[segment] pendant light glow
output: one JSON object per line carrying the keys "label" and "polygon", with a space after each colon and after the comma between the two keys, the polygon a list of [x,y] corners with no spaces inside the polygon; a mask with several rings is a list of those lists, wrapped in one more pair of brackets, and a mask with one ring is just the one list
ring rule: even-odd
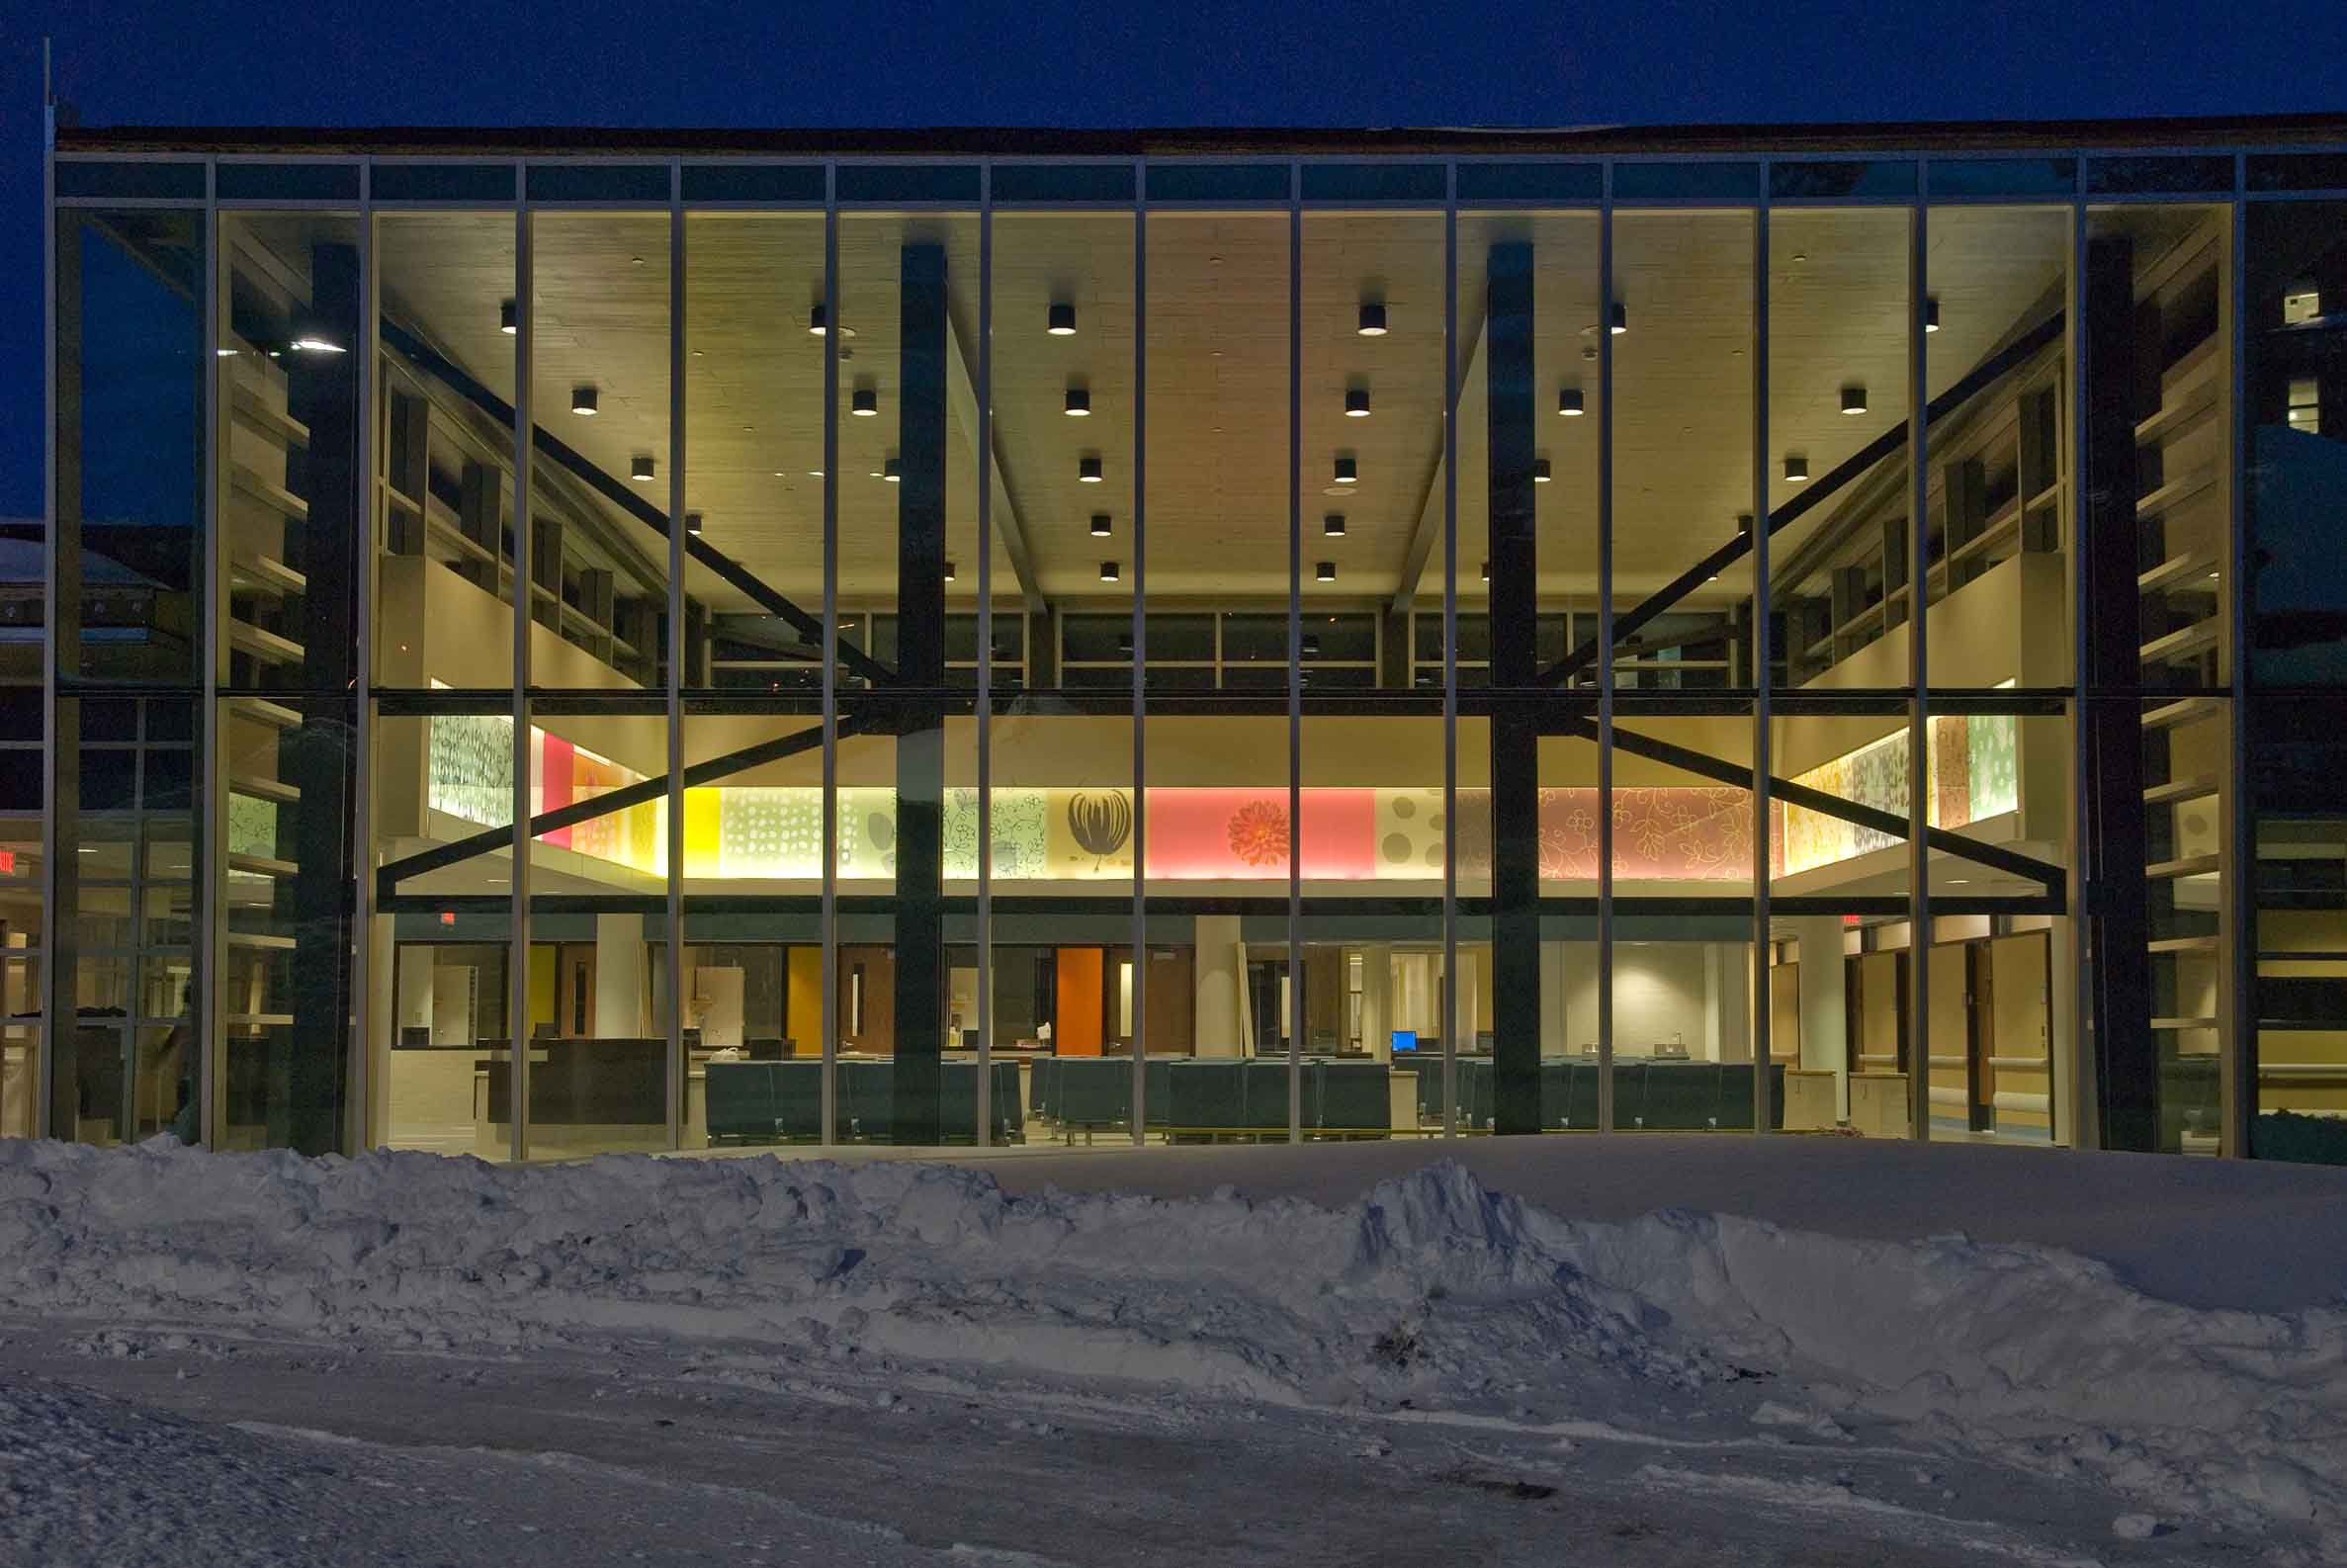
{"label": "pendant light glow", "polygon": [[1385,336],[1388,330],[1385,304],[1381,302],[1365,302],[1359,305],[1357,335],[1366,336]]}
{"label": "pendant light glow", "polygon": [[1087,417],[1091,411],[1087,388],[1071,386],[1066,390],[1064,411],[1069,417]]}
{"label": "pendant light glow", "polygon": [[1843,386],[1840,392],[1840,404],[1842,413],[1846,415],[1865,414],[1869,408],[1867,390],[1863,385],[1852,384]]}
{"label": "pendant light glow", "polygon": [[1317,581],[1326,583],[1336,581],[1336,564],[1332,561],[1321,561],[1316,564],[1315,576]]}
{"label": "pendant light glow", "polygon": [[575,416],[594,416],[598,410],[598,389],[591,385],[579,385],[572,389],[570,408]]}
{"label": "pendant light glow", "polygon": [[1786,482],[1797,483],[1805,482],[1809,477],[1808,464],[1805,456],[1789,455],[1783,459],[1782,470],[1783,479]]}
{"label": "pendant light glow", "polygon": [[1099,570],[1100,581],[1109,582],[1115,582],[1119,580],[1120,571],[1118,562],[1111,560],[1100,562]]}
{"label": "pendant light glow", "polygon": [[858,417],[872,417],[877,415],[877,402],[876,390],[870,387],[857,387],[851,392],[851,414]]}
{"label": "pendant light glow", "polygon": [[1344,413],[1349,418],[1367,418],[1370,414],[1369,392],[1365,388],[1348,389],[1345,395]]}
{"label": "pendant light glow", "polygon": [[636,455],[631,462],[631,479],[638,482],[650,482],[655,478],[655,461],[651,455]]}
{"label": "pendant light glow", "polygon": [[1324,516],[1324,536],[1335,538],[1342,538],[1347,536],[1347,520],[1344,513],[1329,513]]}
{"label": "pendant light glow", "polygon": [[1614,335],[1621,335],[1627,332],[1626,305],[1616,302],[1611,307],[1608,324],[1609,332]]}
{"label": "pendant light glow", "polygon": [[1557,414],[1564,417],[1580,417],[1586,413],[1583,390],[1578,387],[1566,387],[1559,390]]}
{"label": "pendant light glow", "polygon": [[518,307],[516,300],[508,299],[500,304],[500,330],[507,335],[515,335],[518,331]]}
{"label": "pendant light glow", "polygon": [[1047,331],[1050,335],[1073,335],[1076,331],[1076,310],[1072,302],[1054,302],[1048,306]]}
{"label": "pendant light glow", "polygon": [[1112,521],[1109,513],[1095,513],[1090,515],[1089,528],[1090,534],[1094,537],[1110,537],[1112,530]]}
{"label": "pendant light glow", "polygon": [[1545,458],[1537,458],[1534,463],[1532,476],[1535,483],[1546,483],[1552,481],[1552,471],[1550,461]]}
{"label": "pendant light glow", "polygon": [[1338,484],[1351,484],[1358,481],[1357,461],[1351,456],[1343,456],[1334,459],[1333,481]]}
{"label": "pendant light glow", "polygon": [[1103,481],[1102,462],[1098,456],[1087,456],[1080,459],[1079,478],[1080,482],[1090,483],[1099,483]]}

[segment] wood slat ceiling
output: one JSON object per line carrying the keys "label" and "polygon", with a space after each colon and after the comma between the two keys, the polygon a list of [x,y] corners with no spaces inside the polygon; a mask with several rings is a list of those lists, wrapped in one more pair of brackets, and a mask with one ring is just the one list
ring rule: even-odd
{"label": "wood slat ceiling", "polygon": [[[1285,599],[1288,562],[1288,257],[1285,214],[1153,214],[1147,232],[1148,589],[1152,598]],[[1430,497],[1440,520],[1442,248],[1438,214],[1307,214],[1303,227],[1301,442],[1307,595],[1354,603],[1393,593]],[[1134,223],[1129,214],[999,214],[993,252],[995,426],[1001,479],[1045,595],[1102,606],[1129,599],[1133,583]],[[1654,588],[1727,539],[1751,504],[1753,218],[1749,213],[1623,211],[1615,216],[1615,280],[1631,330],[1614,338],[1614,559],[1623,594]],[[687,227],[687,506],[706,514],[706,537],[783,592],[812,605],[821,595],[822,339],[806,330],[823,279],[823,221],[816,215],[693,214]],[[1909,215],[1896,210],[1777,210],[1770,260],[1771,504],[1790,498],[1779,460],[1797,451],[1818,475],[1906,415]],[[536,411],[540,424],[616,476],[647,453],[659,470],[645,498],[666,508],[669,277],[664,214],[541,214],[535,220]],[[1535,436],[1557,479],[1537,489],[1542,593],[1566,598],[1595,590],[1599,225],[1594,214],[1460,216],[1460,588],[1473,598],[1486,515],[1482,268],[1493,243],[1528,239],[1535,247]],[[898,267],[904,244],[945,248],[956,346],[976,378],[978,239],[975,216],[851,214],[840,220],[840,441],[841,601],[886,603],[895,580],[897,487],[872,477],[899,444]],[[510,216],[387,215],[378,225],[385,305],[499,394],[511,397],[513,340],[497,329],[498,303],[514,294]],[[1927,228],[1942,329],[1926,341],[1935,392],[1979,362],[2063,276],[2069,221],[2061,209],[1935,209]],[[966,603],[976,591],[976,462],[971,430],[950,416],[947,552],[959,568],[948,597]],[[1353,331],[1363,298],[1385,302],[1391,332],[1369,339]],[[1344,495],[1325,494],[1336,455],[1354,455],[1362,479]],[[749,607],[697,567],[690,586],[724,610]],[[1078,306],[1076,335],[1043,331],[1055,299]],[[1590,416],[1557,417],[1558,388],[1582,387]],[[598,387],[596,418],[568,413],[571,386]],[[1750,592],[1748,568],[1705,589],[1714,602]],[[1347,386],[1369,390],[1371,417],[1342,416]],[[1089,390],[1090,418],[1061,412],[1071,382]],[[1869,413],[1840,413],[1844,384],[1869,388]],[[879,416],[849,417],[854,390],[870,386]],[[1076,481],[1084,455],[1101,456],[1105,483]],[[1008,555],[997,544],[998,591],[1017,589]],[[1340,566],[1333,588],[1309,580],[1320,559]],[[1345,512],[1347,537],[1324,539],[1321,517]],[[1110,540],[1088,534],[1093,511],[1113,517]],[[1120,583],[1097,579],[1102,558],[1124,564]]]}

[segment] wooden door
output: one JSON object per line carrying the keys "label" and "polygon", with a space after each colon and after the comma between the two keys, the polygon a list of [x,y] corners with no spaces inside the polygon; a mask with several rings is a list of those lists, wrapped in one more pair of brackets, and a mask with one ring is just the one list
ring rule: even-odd
{"label": "wooden door", "polygon": [[1971,943],[1959,941],[1933,945],[1929,955],[1928,1017],[1928,1080],[1932,1122],[1941,1127],[1972,1127],[1974,1039]]}

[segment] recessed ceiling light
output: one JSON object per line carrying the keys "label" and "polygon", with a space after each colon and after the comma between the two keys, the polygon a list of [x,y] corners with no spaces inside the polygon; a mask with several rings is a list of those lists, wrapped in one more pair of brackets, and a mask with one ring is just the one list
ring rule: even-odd
{"label": "recessed ceiling light", "polygon": [[1347,535],[1347,519],[1344,513],[1329,513],[1324,516],[1324,536],[1341,538]]}
{"label": "recessed ceiling light", "polygon": [[1087,417],[1091,412],[1087,387],[1071,386],[1066,390],[1064,411],[1069,417]]}
{"label": "recessed ceiling light", "polygon": [[638,482],[650,482],[655,476],[655,461],[651,455],[637,455],[631,461],[631,478]]}
{"label": "recessed ceiling light", "polygon": [[1939,301],[1935,295],[1926,298],[1924,316],[1924,330],[1928,333],[1937,332],[1940,328]]}
{"label": "recessed ceiling light", "polygon": [[571,411],[578,416],[592,416],[597,413],[598,389],[591,385],[574,386],[571,395]]}
{"label": "recessed ceiling light", "polygon": [[1080,457],[1079,474],[1079,482],[1097,483],[1104,481],[1101,459],[1096,456]]}
{"label": "recessed ceiling light", "polygon": [[1107,582],[1115,582],[1119,580],[1119,564],[1111,559],[1100,563],[1099,569],[1100,580]]}
{"label": "recessed ceiling light", "polygon": [[871,417],[877,415],[877,402],[876,390],[870,387],[856,387],[851,392],[851,414],[860,417]]}
{"label": "recessed ceiling light", "polygon": [[1561,388],[1558,398],[1558,412],[1560,416],[1575,417],[1585,415],[1584,392],[1578,386]]}
{"label": "recessed ceiling light", "polygon": [[1619,303],[1612,305],[1608,324],[1610,333],[1614,335],[1624,334],[1627,330],[1626,305]]}
{"label": "recessed ceiling light", "polygon": [[507,299],[502,302],[500,307],[500,330],[507,335],[515,335],[518,331],[518,310],[517,300]]}
{"label": "recessed ceiling light", "polygon": [[1089,531],[1093,537],[1108,537],[1112,531],[1112,523],[1110,513],[1095,513],[1090,515]]}
{"label": "recessed ceiling light", "polygon": [[1846,415],[1863,414],[1869,411],[1867,389],[1862,385],[1853,384],[1842,387],[1840,393],[1841,411]]}
{"label": "recessed ceiling light", "polygon": [[1364,388],[1347,389],[1345,397],[1344,412],[1347,418],[1366,418],[1371,413],[1368,391]]}
{"label": "recessed ceiling light", "polygon": [[1047,331],[1051,335],[1073,335],[1076,331],[1076,310],[1072,302],[1054,302],[1049,305]]}
{"label": "recessed ceiling light", "polygon": [[1552,473],[1550,462],[1547,458],[1536,458],[1533,468],[1533,480],[1539,483],[1551,482]]}
{"label": "recessed ceiling light", "polygon": [[1336,580],[1336,564],[1332,561],[1321,561],[1316,564],[1315,576],[1319,582],[1332,582]]}
{"label": "recessed ceiling light", "polygon": [[1334,460],[1333,482],[1341,485],[1356,483],[1358,479],[1356,459],[1349,456],[1341,456]]}
{"label": "recessed ceiling light", "polygon": [[1386,308],[1383,302],[1364,302],[1359,305],[1357,335],[1366,336],[1379,336],[1388,334]]}
{"label": "recessed ceiling light", "polygon": [[1809,477],[1808,464],[1805,456],[1789,455],[1782,460],[1782,475],[1785,481],[1795,483],[1805,482]]}

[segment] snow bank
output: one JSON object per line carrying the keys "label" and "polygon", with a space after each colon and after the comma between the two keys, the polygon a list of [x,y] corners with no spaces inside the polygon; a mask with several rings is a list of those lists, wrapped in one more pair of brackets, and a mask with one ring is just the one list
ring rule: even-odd
{"label": "snow bank", "polygon": [[2256,1313],[2192,1309],[2143,1296],[2099,1263],[2035,1246],[1852,1240],[1681,1211],[1620,1223],[1579,1223],[1489,1190],[1456,1164],[1421,1168],[1337,1208],[1224,1192],[1172,1202],[1121,1194],[1008,1196],[987,1176],[944,1165],[607,1158],[569,1167],[506,1169],[429,1155],[381,1153],[350,1161],[0,1142],[0,1310],[353,1336],[426,1347],[524,1346],[615,1335],[742,1342],[889,1373],[904,1363],[1048,1382],[1114,1378],[1190,1394],[1619,1432],[1730,1416],[1755,1440],[1847,1441],[1861,1428],[2053,1473],[2096,1477],[2172,1515],[2347,1527],[2347,1312]]}

